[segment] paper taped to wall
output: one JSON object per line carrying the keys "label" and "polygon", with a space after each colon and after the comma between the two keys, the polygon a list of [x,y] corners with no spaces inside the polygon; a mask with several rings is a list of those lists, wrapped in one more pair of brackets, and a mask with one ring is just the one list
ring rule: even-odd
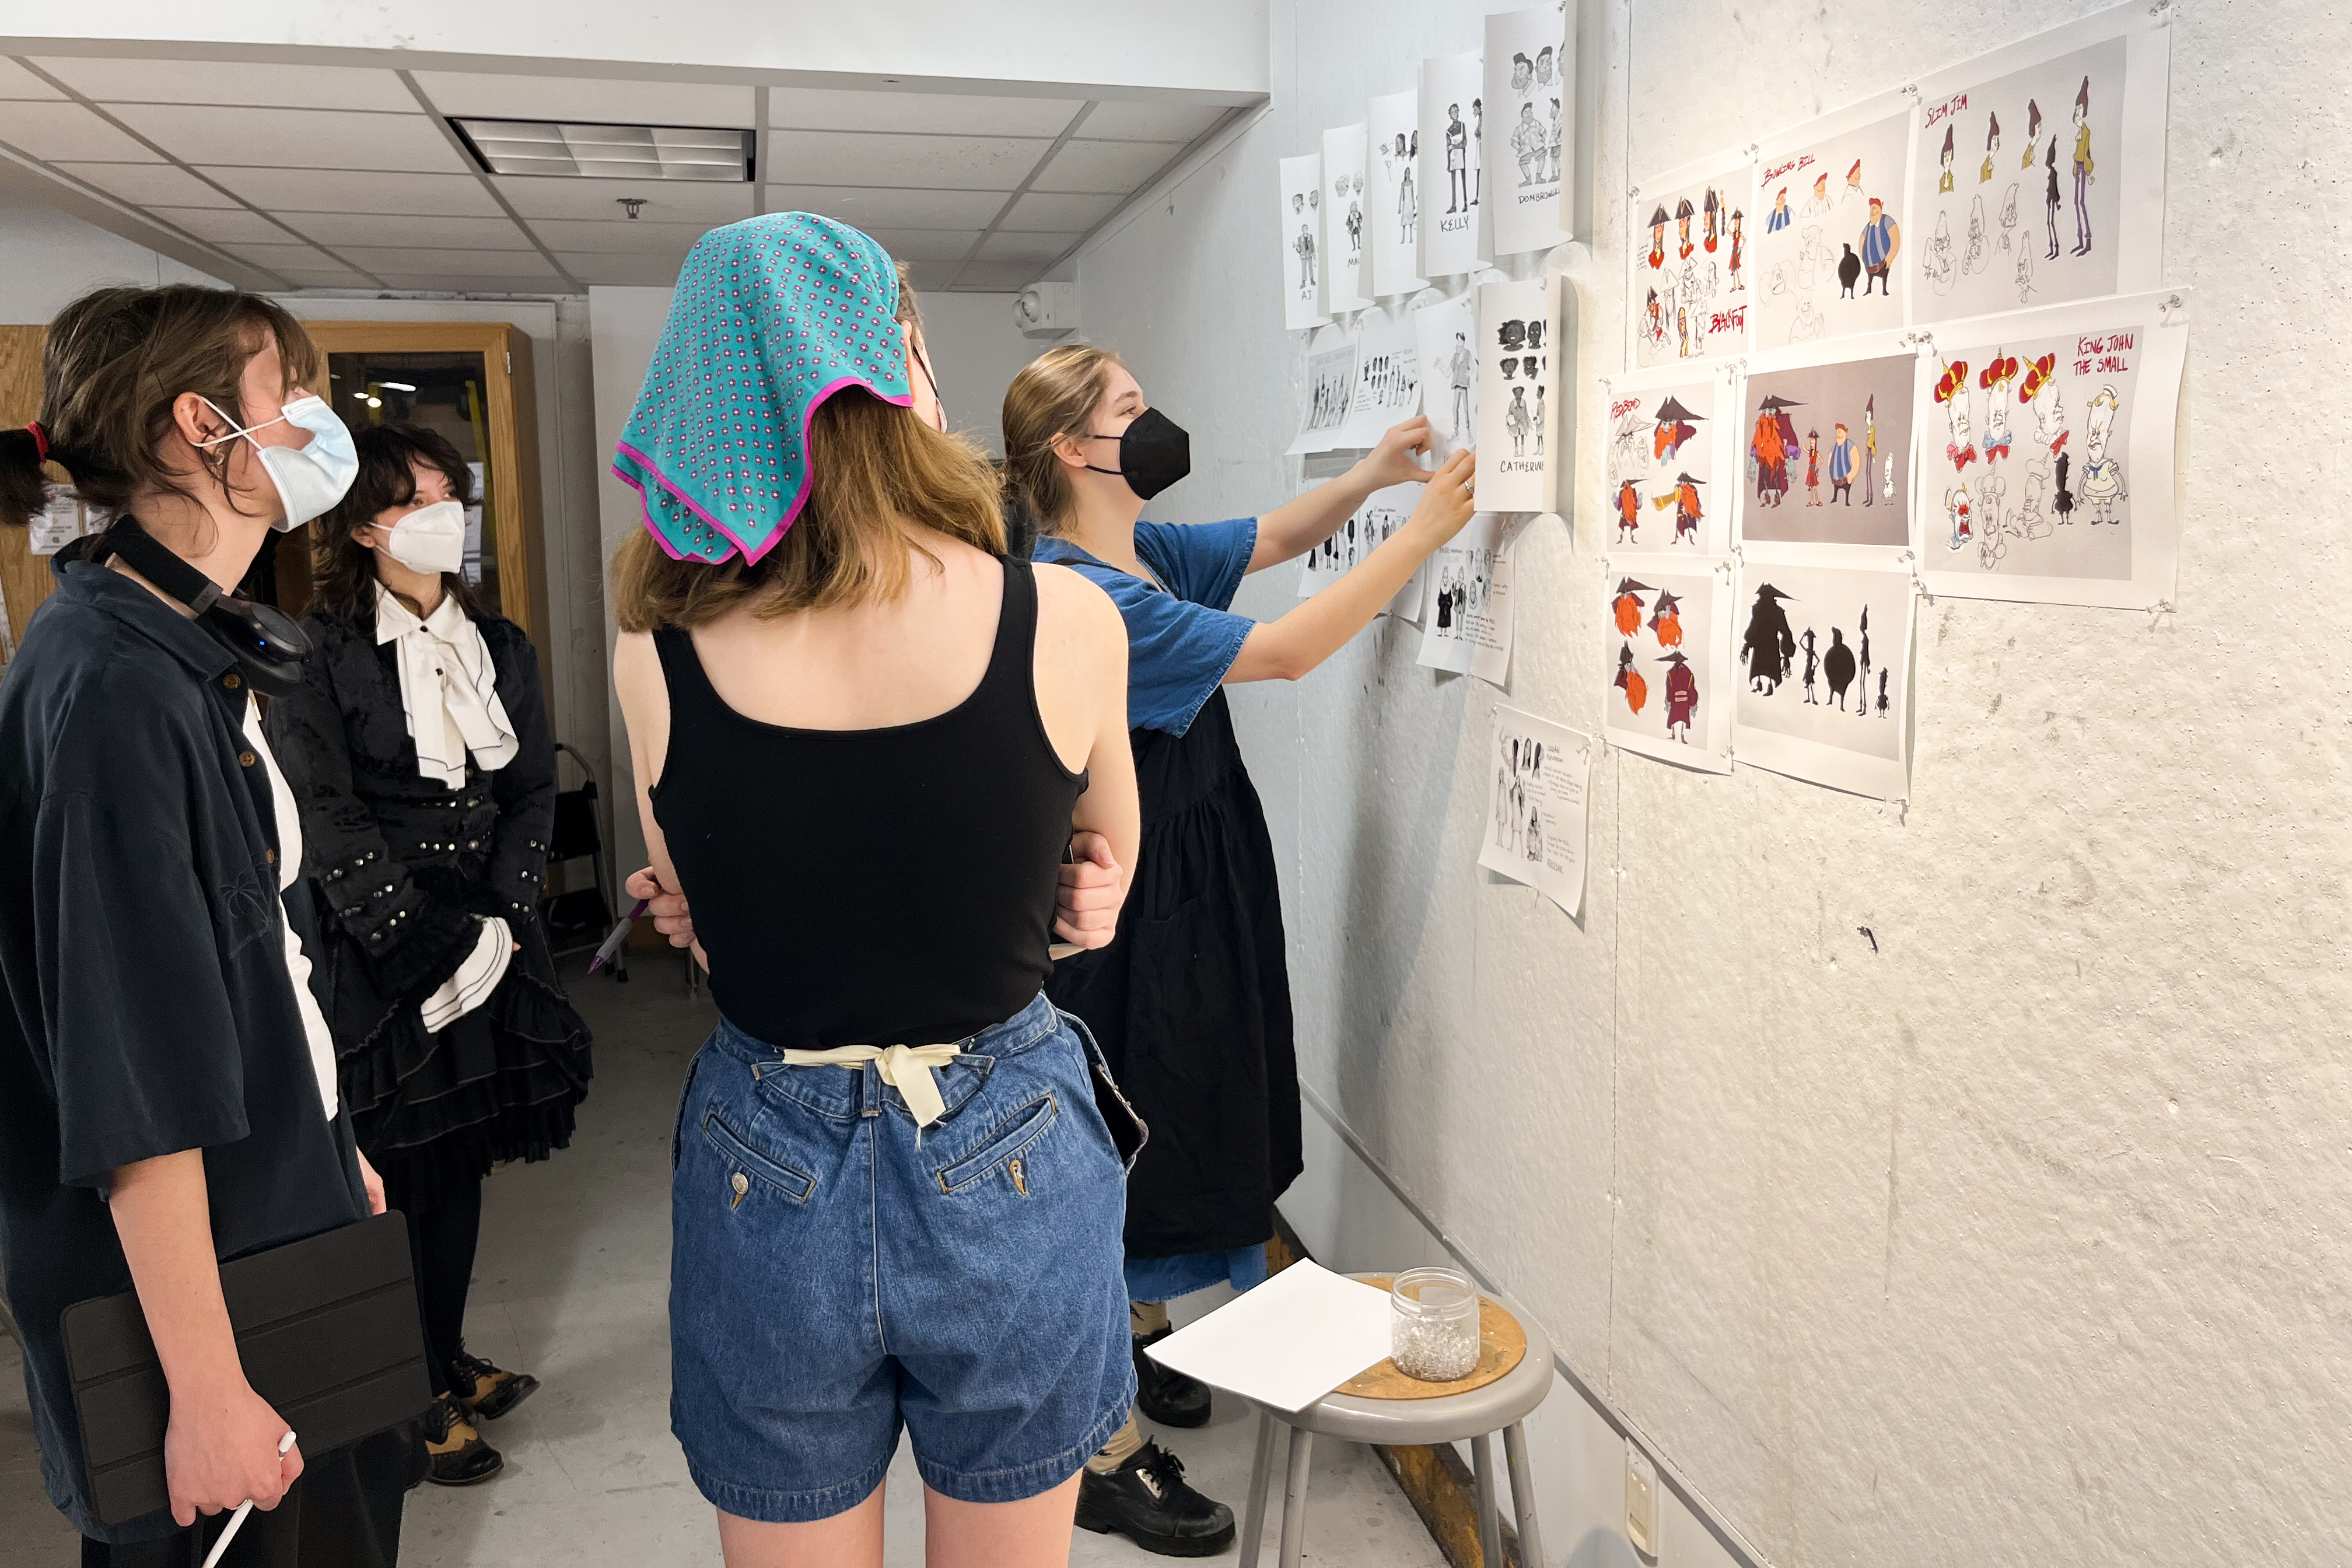
{"label": "paper taped to wall", "polygon": [[1481,383],[1477,405],[1476,502],[1484,510],[1539,513],[1552,510],[1556,495],[1553,459],[1557,447],[1556,278],[1520,280],[1496,279],[1477,289],[1478,354]]}
{"label": "paper taped to wall", "polygon": [[1737,410],[1731,396],[1732,375],[1728,366],[1675,367],[1613,377],[1601,384],[1608,401],[1609,477],[1611,512],[1607,547],[1612,553],[1656,552],[1692,557],[1722,555],[1727,552],[1727,521],[1737,483]]}
{"label": "paper taped to wall", "polygon": [[1511,556],[1515,537],[1500,516],[1481,512],[1425,563],[1424,632],[1418,664],[1456,673],[1469,673],[1500,687],[1507,679],[1514,621]]}
{"label": "paper taped to wall", "polygon": [[1487,252],[1480,217],[1484,157],[1481,136],[1483,67],[1476,52],[1423,60],[1418,97],[1422,161],[1423,220],[1420,226],[1420,271],[1428,278],[1468,274]]}
{"label": "paper taped to wall", "polygon": [[1478,860],[1481,867],[1538,889],[1572,918],[1580,914],[1585,879],[1591,741],[1587,735],[1516,710],[1497,706],[1494,719],[1489,763],[1494,775],[1486,827]]}
{"label": "paper taped to wall", "polygon": [[1351,404],[1359,354],[1359,339],[1355,329],[1334,323],[1322,328],[1308,342],[1299,432],[1285,452],[1291,457],[1333,450]]}
{"label": "paper taped to wall", "polygon": [[1280,160],[1280,198],[1276,235],[1281,244],[1286,330],[1303,331],[1320,326],[1329,320],[1321,304],[1321,158],[1319,153]]}
{"label": "paper taped to wall", "polygon": [[1359,347],[1356,374],[1348,413],[1333,444],[1339,448],[1368,449],[1377,445],[1389,429],[1418,411],[1423,398],[1416,328],[1410,312],[1372,310],[1358,321]]}
{"label": "paper taped to wall", "polygon": [[1744,211],[1765,215],[1750,237],[1753,249],[1755,344],[1769,348],[1904,326],[1909,294],[1907,244],[1917,240],[1909,231],[1906,180],[1911,123],[1907,96],[1891,91],[1776,136],[1760,144]]}
{"label": "paper taped to wall", "polygon": [[1731,583],[1728,559],[1657,561],[1620,556],[1603,563],[1607,601],[1604,621],[1612,687],[1603,696],[1604,734],[1611,743],[1652,757],[1704,772],[1728,773],[1732,765]]}
{"label": "paper taped to wall", "polygon": [[1445,300],[1423,305],[1412,312],[1419,362],[1422,368],[1423,414],[1429,419],[1433,437],[1432,458],[1439,461],[1475,441],[1479,375],[1475,289]]}
{"label": "paper taped to wall", "polygon": [[1933,446],[1917,433],[1907,389],[1914,383],[1918,353],[1902,333],[1889,331],[1752,355],[1740,383],[1743,483],[1737,488],[1735,533],[1744,553],[1764,558],[1847,564],[1894,558],[1910,546],[1916,453]]}
{"label": "paper taped to wall", "polygon": [[1913,580],[1906,569],[1848,569],[1747,561],[1741,564],[1735,610],[1740,683],[1734,714],[1733,748],[1738,762],[1879,799],[1907,798],[1910,659],[1915,599]]}
{"label": "paper taped to wall", "polygon": [[[1418,504],[1423,489],[1420,483],[1409,482],[1376,490],[1329,538],[1310,548],[1302,558],[1297,597],[1307,598],[1329,585],[1395,535]],[[1426,560],[1381,612],[1410,622],[1420,619]]]}
{"label": "paper taped to wall", "polygon": [[1747,250],[1748,215],[1738,196],[1753,184],[1753,163],[1745,153],[1730,153],[1636,186],[1629,205],[1629,304],[1635,369],[1675,360],[1704,359],[1743,352],[1748,345],[1748,318],[1752,301]]}
{"label": "paper taped to wall", "polygon": [[1426,286],[1419,265],[1419,233],[1421,207],[1418,91],[1412,89],[1370,100],[1368,105],[1368,151],[1365,169],[1372,197],[1366,216],[1372,229],[1370,292],[1382,297],[1401,295]]}
{"label": "paper taped to wall", "polygon": [[1324,234],[1323,246],[1326,271],[1325,309],[1333,313],[1355,311],[1371,305],[1365,247],[1366,235],[1365,184],[1366,126],[1360,124],[1324,131],[1322,154]]}
{"label": "paper taped to wall", "polygon": [[1496,183],[1484,201],[1495,256],[1550,249],[1570,237],[1563,226],[1563,151],[1573,118],[1574,39],[1560,5],[1546,5],[1522,10],[1486,16],[1484,115],[1486,142],[1482,165],[1496,172]]}

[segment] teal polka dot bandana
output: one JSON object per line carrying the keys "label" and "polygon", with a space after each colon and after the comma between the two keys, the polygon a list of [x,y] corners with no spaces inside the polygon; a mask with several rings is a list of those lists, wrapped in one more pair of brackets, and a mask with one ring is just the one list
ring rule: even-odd
{"label": "teal polka dot bandana", "polygon": [[816,215],[795,212],[758,217],[711,230],[697,243],[685,262],[664,329],[617,449],[612,472],[640,493],[646,527],[673,558],[718,563],[738,553],[753,563],[783,537],[805,503],[812,481],[806,427],[816,406],[845,387],[856,386],[890,404],[911,405],[906,351],[897,322],[898,286],[893,262],[874,240],[852,227]]}

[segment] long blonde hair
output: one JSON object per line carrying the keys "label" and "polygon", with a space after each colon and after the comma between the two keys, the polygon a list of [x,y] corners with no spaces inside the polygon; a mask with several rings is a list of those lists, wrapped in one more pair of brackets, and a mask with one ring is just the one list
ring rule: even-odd
{"label": "long blonde hair", "polygon": [[[917,530],[929,530],[997,555],[1007,546],[997,478],[986,456],[969,438],[935,430],[914,413],[854,386],[841,389],[814,408],[807,426],[811,482],[805,504],[792,526],[759,563],[747,565],[739,555],[719,564],[671,559],[649,531],[639,529],[615,552],[611,573],[614,617],[624,631],[701,626],[741,605],[763,620],[811,609],[898,597],[909,582],[911,555],[926,551]],[[898,320],[919,331],[920,310],[901,263]]]}
{"label": "long blonde hair", "polygon": [[1088,436],[1094,414],[1105,392],[1112,368],[1124,363],[1115,352],[1094,344],[1076,343],[1055,347],[1029,363],[1015,377],[1003,398],[1002,423],[1005,450],[1004,482],[1009,500],[1028,509],[1045,531],[1064,534],[1073,521],[1075,496],[1066,466],[1053,447],[1057,437]]}

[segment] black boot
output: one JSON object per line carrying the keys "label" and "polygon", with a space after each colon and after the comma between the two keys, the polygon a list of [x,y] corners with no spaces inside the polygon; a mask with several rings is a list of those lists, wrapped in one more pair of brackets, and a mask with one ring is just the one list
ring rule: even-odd
{"label": "black boot", "polygon": [[1160,1425],[1184,1429],[1206,1425],[1211,1414],[1211,1391],[1205,1384],[1163,1365],[1147,1354],[1147,1349],[1174,1331],[1171,1327],[1132,1340],[1134,1363],[1138,1377],[1137,1406],[1144,1415]]}
{"label": "black boot", "polygon": [[436,1484],[453,1487],[468,1486],[488,1479],[503,1469],[502,1455],[480,1437],[465,1405],[450,1395],[436,1398],[423,1422],[430,1460],[429,1479]]}
{"label": "black boot", "polygon": [[1108,1475],[1083,1470],[1076,1513],[1076,1524],[1096,1533],[1120,1532],[1149,1553],[1170,1556],[1210,1556],[1223,1552],[1234,1541],[1235,1530],[1232,1509],[1204,1497],[1184,1480],[1181,1461],[1150,1441]]}

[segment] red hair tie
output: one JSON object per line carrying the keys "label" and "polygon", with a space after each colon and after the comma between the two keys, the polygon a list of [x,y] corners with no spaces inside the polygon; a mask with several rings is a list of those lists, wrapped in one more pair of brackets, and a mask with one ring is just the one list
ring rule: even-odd
{"label": "red hair tie", "polygon": [[25,427],[31,436],[36,445],[37,460],[43,462],[49,461],[49,444],[45,433],[37,421],[29,421]]}

